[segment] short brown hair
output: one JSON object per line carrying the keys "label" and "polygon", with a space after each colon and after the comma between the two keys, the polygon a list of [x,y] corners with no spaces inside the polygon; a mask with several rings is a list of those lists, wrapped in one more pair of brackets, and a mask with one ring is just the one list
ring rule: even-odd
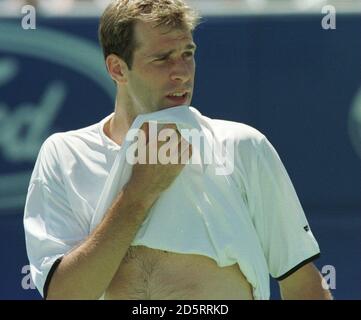
{"label": "short brown hair", "polygon": [[191,32],[195,29],[199,22],[200,18],[197,12],[193,10],[182,0],[113,0],[105,10],[100,19],[99,30],[99,40],[103,50],[104,58],[111,54],[116,54],[125,61],[130,69],[133,61],[133,53],[137,46],[134,36],[134,24],[136,21],[153,22],[156,26],[168,26],[172,28],[188,28]]}

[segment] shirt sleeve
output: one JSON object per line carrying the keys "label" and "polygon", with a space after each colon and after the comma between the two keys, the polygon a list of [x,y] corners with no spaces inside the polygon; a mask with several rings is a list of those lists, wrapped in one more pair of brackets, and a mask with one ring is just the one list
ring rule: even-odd
{"label": "shirt sleeve", "polygon": [[74,214],[69,203],[65,189],[56,148],[53,139],[48,138],[44,143],[39,153],[30,181],[26,201],[24,213],[24,227],[27,253],[29,258],[31,275],[34,283],[42,296],[46,298],[50,277],[63,256],[71,250],[83,240],[86,236],[84,228]]}
{"label": "shirt sleeve", "polygon": [[264,135],[258,145],[258,153],[253,168],[253,176],[251,180],[252,190],[250,197],[250,209],[253,222],[266,258],[271,276],[278,280],[282,280],[307,263],[318,257],[320,253],[319,247],[313,235],[295,190],[287,172],[276,150],[267,139]]}

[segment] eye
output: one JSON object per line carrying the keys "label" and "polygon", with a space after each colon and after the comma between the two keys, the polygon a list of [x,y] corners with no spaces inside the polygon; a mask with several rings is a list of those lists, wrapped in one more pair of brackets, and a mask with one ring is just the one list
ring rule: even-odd
{"label": "eye", "polygon": [[193,57],[194,56],[194,52],[192,51],[186,51],[185,53],[184,51],[184,56],[187,57]]}
{"label": "eye", "polygon": [[167,60],[168,56],[162,56],[164,57],[160,57],[154,60],[155,61],[163,61]]}

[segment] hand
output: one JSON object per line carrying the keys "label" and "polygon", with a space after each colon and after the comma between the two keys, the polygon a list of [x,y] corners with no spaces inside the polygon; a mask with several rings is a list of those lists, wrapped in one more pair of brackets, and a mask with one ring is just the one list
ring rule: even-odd
{"label": "hand", "polygon": [[[167,189],[180,173],[192,154],[192,147],[180,134],[175,124],[167,124],[162,126],[161,130],[170,129],[168,132],[174,132],[166,141],[159,141],[160,134],[155,138],[149,139],[149,123],[144,123],[140,129],[144,131],[146,138],[146,145],[140,145],[138,142],[138,154],[140,153],[139,148],[145,148],[146,159],[144,164],[140,163],[134,164],[131,178],[128,183],[127,187],[132,189],[132,193],[136,198],[155,200],[163,191]],[[155,160],[152,164],[150,160],[150,152],[157,153],[151,157]],[[168,150],[167,155],[169,158],[165,159],[164,155],[164,150]],[[170,143],[166,147],[161,150],[162,146],[166,143]],[[170,163],[165,163],[167,159],[172,159]]]}

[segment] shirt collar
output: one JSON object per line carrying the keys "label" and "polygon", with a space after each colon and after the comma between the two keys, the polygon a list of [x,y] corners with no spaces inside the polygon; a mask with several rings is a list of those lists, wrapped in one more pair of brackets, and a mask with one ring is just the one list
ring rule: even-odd
{"label": "shirt collar", "polygon": [[114,112],[113,112],[100,121],[98,126],[99,132],[99,133],[104,144],[109,150],[116,151],[120,150],[121,146],[107,136],[104,131],[104,127],[107,122],[114,116]]}

